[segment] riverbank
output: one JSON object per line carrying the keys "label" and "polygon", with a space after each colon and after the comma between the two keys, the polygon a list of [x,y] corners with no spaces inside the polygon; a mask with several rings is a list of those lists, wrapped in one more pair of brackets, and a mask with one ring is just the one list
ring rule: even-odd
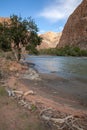
{"label": "riverbank", "polygon": [[[53,103],[53,105],[51,104],[49,105],[56,106],[52,108],[54,108],[58,110],[58,109],[62,111],[67,113],[68,112],[69,114],[73,114],[77,113],[76,114],[80,112],[85,113],[87,113],[87,101],[86,96],[87,88],[85,87],[84,86],[82,87],[80,82],[74,81],[69,81],[61,77],[59,77],[53,74],[38,74],[40,75],[40,79],[36,80],[38,79],[34,80],[28,79],[28,75],[26,79],[25,75],[24,78],[19,79],[19,82],[23,84],[23,85],[27,87],[27,89],[30,89],[36,92],[37,94],[38,95],[50,101],[48,102],[47,100],[47,104],[49,104],[51,100]],[[84,89],[82,88],[84,87]],[[59,107],[60,105],[60,109]]]}
{"label": "riverbank", "polygon": [[[41,125],[45,128],[40,128],[41,130],[45,130],[45,129],[49,130],[54,130],[58,129],[57,127],[60,127],[61,129],[61,125],[64,125],[65,129],[67,128],[67,130],[70,129],[71,125],[75,128],[76,127],[72,124],[73,120],[76,124],[76,126],[83,128],[86,128],[87,114],[86,110],[82,108],[77,108],[71,105],[74,101],[70,99],[71,100],[65,100],[65,98],[60,96],[61,92],[59,95],[55,89],[52,89],[52,87],[54,87],[60,83],[64,83],[65,86],[66,80],[60,77],[57,77],[52,74],[53,75],[50,75],[38,74],[38,72],[32,68],[28,66],[22,65],[24,64],[20,65],[18,62],[17,64],[13,62],[13,65],[12,63],[8,66],[10,66],[10,72],[11,72],[8,79],[5,84],[6,87],[5,88],[9,90],[8,93],[10,97],[14,99],[17,103],[19,107],[20,106],[28,112],[28,110],[31,114],[34,111],[39,118],[39,121],[44,121],[43,125]],[[30,115],[32,116],[28,119],[30,120],[35,115]],[[33,130],[36,128],[32,127],[31,126],[31,130]],[[80,126],[77,125],[79,121],[80,124]],[[67,120],[68,124],[67,126],[66,122]],[[32,120],[33,123],[33,121],[37,122],[34,120]],[[11,93],[10,95],[9,93],[10,91]],[[62,121],[60,124],[60,120]],[[55,127],[54,125],[56,125],[56,128]],[[71,103],[71,104],[68,103],[72,102]],[[63,94],[62,95],[64,95],[64,92]],[[35,114],[34,112],[33,114]],[[78,121],[76,121],[77,119]],[[78,130],[80,129],[76,129]],[[85,130],[87,129],[83,129]],[[59,85],[60,87],[60,84]],[[68,96],[69,98],[69,95]]]}
{"label": "riverbank", "polygon": [[[53,95],[50,95],[49,90],[48,92],[46,88],[43,89],[40,87],[43,87],[43,85],[41,86],[42,79],[40,77],[40,80],[32,80],[26,79],[29,81],[25,81],[27,80],[22,78],[16,79],[13,77],[11,77],[8,82],[9,87],[15,92],[14,90],[15,90],[20,93],[21,91],[23,95],[21,98],[19,98],[20,94],[17,94],[18,103],[23,107],[31,111],[32,109],[36,111],[37,109],[38,111],[37,116],[39,113],[39,118],[44,121],[45,121],[44,123],[47,123],[48,121],[48,128],[51,130],[60,130],[56,127],[62,128],[63,125],[64,129],[61,130],[64,130],[66,129],[66,128],[72,130],[72,128],[77,128],[77,130],[79,130],[81,128],[82,130],[86,130],[87,126],[86,121],[87,123],[87,111],[84,109],[80,108],[76,108],[76,106],[75,107],[70,105],[70,101],[72,105],[74,102],[75,104],[73,104],[78,106],[80,106],[72,100],[67,100],[63,98],[61,98],[57,96],[57,100],[55,102]],[[45,75],[45,77],[45,78],[50,77]],[[68,101],[68,103],[67,105],[65,101]],[[59,78],[59,80],[64,80],[60,78]],[[68,122],[68,126],[67,124],[66,122]],[[56,92],[53,93],[56,94]],[[61,124],[60,122],[61,119]],[[51,76],[50,78],[52,78]],[[45,89],[45,91],[43,90]],[[47,124],[43,124],[45,125]],[[41,84],[38,84],[39,83]]]}
{"label": "riverbank", "polygon": [[[86,110],[87,104],[87,69],[86,67],[87,63],[87,59],[85,58],[81,58],[75,57],[77,58],[71,57],[53,57],[45,56],[47,57],[41,56],[29,56],[31,57],[27,57],[26,61],[27,61],[29,65],[29,63],[33,70],[33,68],[37,69],[42,80],[39,81],[35,83],[27,79],[33,78],[32,77],[32,73],[29,77],[29,74],[27,74],[23,80],[25,80],[24,83],[28,85],[29,84],[30,84],[35,87],[36,87],[46,94],[47,93],[51,99],[57,102],[63,102],[63,104],[66,104],[72,107],[73,107],[81,109]],[[32,67],[31,65],[32,63]],[[37,71],[36,72],[37,74]]]}
{"label": "riverbank", "polygon": [[[18,130],[47,130],[51,130],[49,126],[43,122],[44,121],[40,119],[38,109],[32,104],[34,103],[30,103],[31,105],[29,109],[25,107],[24,106],[24,105],[20,103],[22,101],[19,98],[19,93],[16,97],[15,93],[13,97],[12,94],[10,92],[15,89],[16,90],[21,88],[21,86],[18,86],[18,84],[21,85],[23,84],[19,84],[17,79],[19,78],[22,73],[24,73],[27,68],[27,66],[24,66],[13,60],[9,60],[4,57],[0,57],[0,90],[0,130],[13,130],[11,129]],[[26,90],[26,87],[24,87],[24,90]],[[56,130],[55,127],[54,129]],[[21,91],[23,91],[22,89]]]}

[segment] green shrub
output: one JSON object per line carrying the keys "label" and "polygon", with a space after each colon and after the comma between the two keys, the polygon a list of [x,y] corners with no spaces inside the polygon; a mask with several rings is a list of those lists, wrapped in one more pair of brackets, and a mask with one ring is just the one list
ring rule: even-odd
{"label": "green shrub", "polygon": [[43,49],[39,51],[39,54],[47,55],[51,55],[64,56],[87,56],[87,50],[81,50],[79,47],[75,46],[64,46],[66,47],[58,48],[53,48],[47,49]]}
{"label": "green shrub", "polygon": [[27,44],[26,49],[29,53],[29,54],[33,54],[38,55],[38,51],[34,45],[28,45]]}

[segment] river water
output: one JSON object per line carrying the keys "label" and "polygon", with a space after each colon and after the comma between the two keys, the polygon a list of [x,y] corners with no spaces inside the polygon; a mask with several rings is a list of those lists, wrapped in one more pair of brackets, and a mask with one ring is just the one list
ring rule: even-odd
{"label": "river water", "polygon": [[[69,104],[72,106],[73,105],[78,108],[78,107],[83,109],[83,107],[87,109],[87,57],[72,57],[54,56],[27,56],[26,61],[30,63],[28,64],[32,66],[30,67],[34,67],[40,73],[41,73],[40,75],[43,80],[42,80],[39,82],[37,82],[37,88],[48,94],[49,94],[52,99],[53,100],[57,101],[62,102],[62,98],[61,100],[58,100],[60,96],[61,97],[64,99],[64,103],[68,104],[67,103],[68,98],[70,100]],[[32,83],[31,82],[27,80],[28,84]],[[55,93],[56,91],[56,97],[55,95],[54,91]],[[72,103],[71,101],[76,101]],[[79,107],[78,105],[79,103]],[[36,89],[36,86],[35,87]]]}
{"label": "river water", "polygon": [[52,73],[65,78],[78,78],[87,80],[87,57],[70,57],[54,56],[29,56],[25,59],[29,62],[34,63],[34,67],[41,73],[45,73],[49,74]]}

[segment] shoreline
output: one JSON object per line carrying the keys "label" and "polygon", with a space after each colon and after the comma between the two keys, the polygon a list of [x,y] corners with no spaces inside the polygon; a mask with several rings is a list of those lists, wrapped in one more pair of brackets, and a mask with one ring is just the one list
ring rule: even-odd
{"label": "shoreline", "polygon": [[[79,108],[83,109],[81,110],[86,110],[87,106],[87,91],[86,82],[85,84],[86,80],[84,83],[80,82],[80,79],[78,83],[77,79],[65,79],[65,78],[52,73],[50,74],[43,73],[39,73],[38,70],[37,70],[34,68],[35,64],[31,63],[28,62],[28,68],[32,70],[27,74],[27,78],[25,75],[23,79],[23,84],[28,87],[28,85],[33,87],[30,88],[34,88],[36,87],[41,91],[47,93],[51,99],[57,102],[61,102],[65,104],[69,105],[73,107],[73,106],[78,109]],[[56,99],[59,98],[60,100],[60,101]],[[32,64],[32,68],[31,66]],[[30,77],[31,75],[31,79]],[[32,78],[33,76],[33,80]],[[84,86],[84,90],[83,88]]]}
{"label": "shoreline", "polygon": [[[76,81],[67,81],[69,80],[62,78],[64,77],[59,77],[58,75],[52,74],[48,74],[40,73],[34,68],[34,64],[33,63],[25,62],[24,65],[25,67],[27,63],[27,65],[28,69],[24,73],[21,77],[20,75],[18,82],[22,83],[25,87],[25,88],[29,89],[34,90],[37,94],[38,95],[42,96],[42,98],[46,98],[54,102],[54,103],[58,103],[62,106],[67,106],[71,109],[76,109],[76,111],[83,111],[87,113],[87,103],[85,97],[84,97],[86,93],[84,93],[87,89],[86,90],[82,90],[81,84],[76,83]],[[76,84],[78,86],[73,86]],[[78,90],[79,88],[79,92]]]}
{"label": "shoreline", "polygon": [[[29,79],[29,76],[30,75],[32,78],[34,74],[36,76],[34,76],[35,78],[33,80],[35,79],[35,81],[37,85],[35,85],[39,88],[38,89],[40,88],[46,92],[46,89],[51,90],[52,90],[53,93],[53,90],[56,95],[59,94],[60,97],[64,95],[63,94],[66,96],[62,98],[69,98],[69,100],[71,96],[71,100],[73,99],[78,101],[76,102],[81,102],[82,106],[83,106],[87,107],[87,85],[86,87],[87,82],[85,79],[84,81],[82,80],[77,78],[73,78],[71,79],[65,78],[56,74],[52,73],[49,74],[45,73],[41,73],[37,71],[39,70],[36,70],[35,66],[36,65],[32,63],[28,63],[28,68],[29,68],[32,70],[28,73],[30,73],[29,75],[28,74],[26,79],[26,77],[23,79],[27,81],[27,84],[25,85],[28,85],[28,80],[31,81],[31,85],[34,86],[35,83],[32,82],[32,79]],[[60,92],[57,93],[57,91],[58,91]],[[34,72],[34,73],[31,72],[35,71]],[[51,93],[52,95],[54,94],[52,93]],[[37,80],[40,79],[42,80]],[[32,64],[32,68],[31,66]],[[43,88],[47,88],[45,89]],[[41,86],[43,87],[40,87]],[[56,91],[56,94],[55,92]]]}
{"label": "shoreline", "polygon": [[[75,90],[72,93],[72,90],[71,90],[68,91],[68,89],[69,88],[65,88],[64,88],[64,84],[66,87],[67,82],[68,81],[60,77],[55,76],[52,74],[53,75],[40,74],[41,80],[37,81],[39,80],[30,80],[25,78],[23,79],[19,79],[19,83],[20,82],[29,89],[30,89],[36,92],[37,94],[38,95],[43,96],[41,97],[46,98],[50,100],[56,104],[58,103],[62,107],[66,106],[67,107],[71,109],[75,109],[77,111],[83,111],[87,113],[87,104],[84,104],[86,103],[86,99],[84,99],[84,103],[82,98],[83,97],[80,97],[82,100],[81,102],[79,98],[78,100],[78,96],[76,97],[75,97],[77,93],[76,92],[73,96],[73,94]],[[55,88],[56,86],[57,88],[57,89]],[[66,91],[65,93],[65,89],[66,89]],[[68,92],[67,94],[67,90]],[[70,91],[70,95],[69,92]],[[56,107],[57,109],[57,106]]]}
{"label": "shoreline", "polygon": [[[65,92],[61,94],[59,90],[60,96],[55,89],[55,92],[53,87],[52,89],[53,83],[55,87],[56,85],[56,83],[64,83],[64,85],[65,85],[67,81],[64,79],[60,77],[56,77],[52,74],[53,75],[39,74],[33,67],[31,70],[31,67],[24,65],[23,65],[23,67],[24,71],[22,73],[21,71],[14,76],[14,75],[10,77],[9,78],[6,86],[9,86],[9,90],[10,89],[13,96],[17,103],[23,107],[23,109],[25,109],[29,111],[31,111],[31,109],[37,110],[37,114],[40,118],[40,120],[51,123],[53,125],[55,125],[59,127],[58,124],[55,124],[56,119],[57,120],[63,120],[63,121],[66,127],[66,120],[69,121],[69,117],[71,121],[71,124],[73,120],[77,120],[82,122],[82,129],[85,124],[86,119],[87,111],[86,109],[80,108],[79,104],[76,100],[76,103],[71,97],[71,100],[68,94],[68,98],[62,97],[62,96]],[[13,92],[18,92],[16,93],[15,94],[16,97],[15,98]],[[79,129],[78,123],[76,127],[78,127]],[[54,127],[52,128],[55,130],[56,130]],[[25,70],[24,67],[24,66],[25,66]],[[27,80],[26,78],[27,75]],[[73,128],[73,123],[72,126]],[[30,78],[31,76],[31,80]],[[22,96],[21,94],[22,92]],[[66,96],[65,94],[64,96]],[[37,77],[34,77],[35,76]],[[51,130],[51,127],[50,128]]]}

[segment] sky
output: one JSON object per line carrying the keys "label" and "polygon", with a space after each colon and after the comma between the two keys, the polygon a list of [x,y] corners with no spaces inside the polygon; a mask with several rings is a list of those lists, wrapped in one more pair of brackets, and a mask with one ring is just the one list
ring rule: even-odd
{"label": "sky", "polygon": [[83,0],[0,0],[0,17],[11,17],[9,16],[15,14],[24,18],[30,17],[31,16],[35,21],[35,22],[37,25],[39,29],[39,33],[44,33],[50,31],[56,32],[60,32],[62,31],[67,20],[70,15],[75,9],[82,1]]}

